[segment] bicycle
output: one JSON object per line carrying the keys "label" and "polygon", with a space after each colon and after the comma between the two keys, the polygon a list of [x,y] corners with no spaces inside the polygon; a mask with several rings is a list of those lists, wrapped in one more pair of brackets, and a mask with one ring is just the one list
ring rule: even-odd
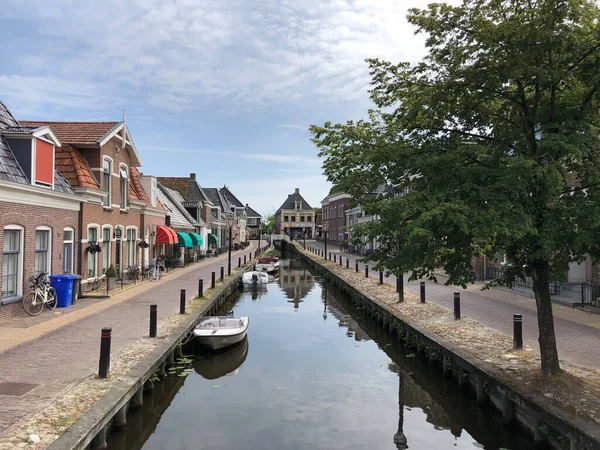
{"label": "bicycle", "polygon": [[81,288],[83,292],[88,293],[100,289],[104,283],[106,279],[105,275],[99,276],[95,275],[94,271],[89,269],[83,272]]}
{"label": "bicycle", "polygon": [[159,280],[162,276],[162,271],[163,269],[161,264],[162,260],[153,260],[150,265],[143,264],[143,268],[144,266],[142,278],[144,277],[148,278],[151,282],[155,282]]}
{"label": "bicycle", "polygon": [[23,307],[26,313],[31,316],[35,316],[41,313],[45,305],[51,310],[55,309],[57,305],[56,290],[51,286],[49,281],[46,277],[49,273],[42,272],[37,276],[31,276],[28,280],[32,283],[31,290],[22,300]]}

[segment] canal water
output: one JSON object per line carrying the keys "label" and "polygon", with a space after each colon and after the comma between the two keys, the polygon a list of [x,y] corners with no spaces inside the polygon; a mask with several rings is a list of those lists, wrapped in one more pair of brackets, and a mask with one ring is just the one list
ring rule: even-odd
{"label": "canal water", "polygon": [[196,352],[192,362],[182,360],[176,373],[157,383],[154,391],[145,395],[144,406],[140,411],[128,413],[128,426],[109,435],[109,450],[264,449],[472,449],[476,448],[522,450],[534,448],[529,436],[517,430],[504,427],[500,416],[494,411],[476,406],[472,392],[459,392],[455,382],[445,378],[425,361],[402,346],[397,339],[351,306],[337,290],[323,284],[296,259],[282,259],[279,278],[263,293],[243,292],[233,309],[236,316],[249,316],[250,322],[247,339],[238,345],[216,354],[206,351]]}

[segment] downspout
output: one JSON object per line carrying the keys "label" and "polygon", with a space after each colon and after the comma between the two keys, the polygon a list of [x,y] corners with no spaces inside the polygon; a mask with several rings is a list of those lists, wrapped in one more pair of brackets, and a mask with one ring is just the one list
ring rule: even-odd
{"label": "downspout", "polygon": [[82,245],[83,233],[82,235],[83,223],[83,208],[84,202],[80,202],[80,207],[78,217],[78,239],[77,262],[77,273],[82,275]]}

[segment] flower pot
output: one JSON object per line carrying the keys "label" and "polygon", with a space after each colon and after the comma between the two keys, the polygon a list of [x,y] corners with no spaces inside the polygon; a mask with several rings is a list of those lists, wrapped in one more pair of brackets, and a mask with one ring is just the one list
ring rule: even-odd
{"label": "flower pot", "polygon": [[108,290],[111,290],[115,288],[116,281],[116,277],[107,277],[107,284]]}

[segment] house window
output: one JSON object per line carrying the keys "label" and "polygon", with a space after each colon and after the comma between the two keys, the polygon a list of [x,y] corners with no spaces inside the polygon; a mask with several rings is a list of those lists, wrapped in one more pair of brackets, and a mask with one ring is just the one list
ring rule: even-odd
{"label": "house window", "polygon": [[300,210],[302,205],[302,202],[301,201],[297,201],[296,203],[295,201],[295,208],[296,210]]}
{"label": "house window", "polygon": [[151,182],[151,205],[154,207],[156,207],[156,195],[157,183],[156,179],[152,179]]}
{"label": "house window", "polygon": [[22,266],[23,234],[23,228],[15,226],[10,228],[6,227],[4,230],[3,255],[2,276],[2,297],[16,296],[21,294]]}
{"label": "house window", "polygon": [[74,230],[71,228],[65,228],[63,231],[63,273],[73,273],[73,254],[74,234]]}
{"label": "house window", "polygon": [[34,271],[36,275],[43,272],[47,273],[51,273],[49,260],[50,252],[50,229],[46,228],[36,229],[35,238],[35,250]]}
{"label": "house window", "polygon": [[[97,274],[97,254],[87,251],[88,269],[90,272],[90,276],[93,276]],[[88,228],[87,238],[88,244],[97,244],[98,240],[98,228]]]}
{"label": "house window", "polygon": [[211,208],[212,214],[213,215],[214,215],[217,220],[220,220],[220,209],[218,208]]}
{"label": "house window", "polygon": [[296,216],[291,216],[291,222],[295,222],[296,220]]}
{"label": "house window", "polygon": [[111,256],[110,252],[111,248],[111,229],[108,227],[104,227],[102,233],[102,273],[105,273],[109,266],[110,266]]}
{"label": "house window", "polygon": [[312,222],[312,216],[307,216],[307,220],[308,222]]}
{"label": "house window", "polygon": [[128,267],[136,265],[136,240],[137,238],[135,229],[127,229],[127,241],[126,245],[127,251],[127,265]]}
{"label": "house window", "polygon": [[121,164],[120,169],[120,209],[126,209],[128,204],[128,178],[127,167]]}
{"label": "house window", "polygon": [[300,222],[305,222],[305,216],[300,216]]}
{"label": "house window", "polygon": [[111,200],[112,202],[111,193],[111,186],[112,180],[111,182],[112,170],[112,161],[106,158],[103,161],[103,191],[107,194],[104,198],[104,207],[111,207]]}
{"label": "house window", "polygon": [[284,216],[284,222],[287,222],[289,220],[288,216]]}

